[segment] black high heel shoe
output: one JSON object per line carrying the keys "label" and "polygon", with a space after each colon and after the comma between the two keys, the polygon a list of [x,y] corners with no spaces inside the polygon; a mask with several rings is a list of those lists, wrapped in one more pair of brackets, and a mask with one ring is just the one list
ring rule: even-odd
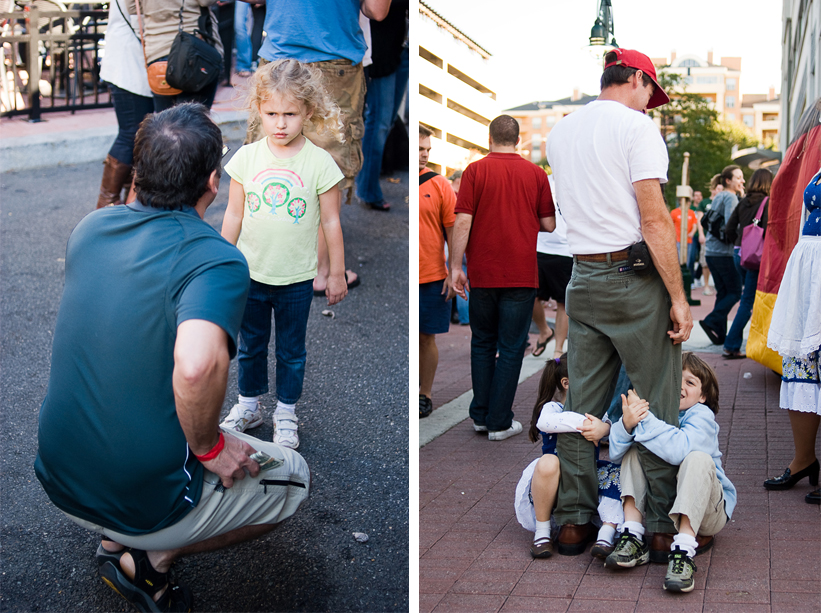
{"label": "black high heel shoe", "polygon": [[809,477],[809,481],[811,485],[818,485],[819,477],[819,473],[821,469],[817,458],[815,461],[804,469],[793,474],[788,467],[781,476],[776,477],[766,480],[763,485],[768,490],[786,490],[791,488],[799,481],[805,477]]}

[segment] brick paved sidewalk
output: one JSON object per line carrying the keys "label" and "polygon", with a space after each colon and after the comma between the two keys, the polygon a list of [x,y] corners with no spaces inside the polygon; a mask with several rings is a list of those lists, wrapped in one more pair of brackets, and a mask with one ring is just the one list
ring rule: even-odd
{"label": "brick paved sidewalk", "polygon": [[[420,611],[609,611],[773,611],[821,611],[821,514],[818,507],[804,503],[804,495],[813,489],[805,480],[788,492],[768,492],[760,485],[767,477],[781,473],[793,456],[792,438],[786,411],[778,408],[779,377],[751,360],[724,360],[715,353],[701,353],[718,374],[721,398],[720,441],[725,471],[738,489],[739,501],[731,522],[720,532],[713,550],[697,557],[696,589],[688,594],[668,594],[661,588],[666,567],[652,564],[620,573],[607,570],[587,553],[580,556],[533,560],[528,552],[532,535],[517,523],[513,507],[514,490],[524,467],[540,454],[540,444],[530,444],[525,433],[495,444],[475,432],[467,419],[420,449],[420,559],[419,563]],[[435,407],[449,402],[470,388],[469,355],[469,327],[451,326],[451,332],[438,338],[440,363],[433,395]],[[536,399],[538,374],[520,383],[513,409],[526,428]],[[713,305],[707,302],[693,310],[694,319],[701,319]]]}

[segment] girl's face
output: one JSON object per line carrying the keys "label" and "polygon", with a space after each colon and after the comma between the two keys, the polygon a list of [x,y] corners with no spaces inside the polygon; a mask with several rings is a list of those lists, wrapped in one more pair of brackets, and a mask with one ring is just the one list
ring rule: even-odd
{"label": "girl's face", "polygon": [[739,193],[743,187],[745,183],[743,172],[739,169],[735,169],[732,174],[732,178],[725,189],[734,193]]}
{"label": "girl's face", "polygon": [[689,409],[697,403],[703,403],[706,398],[702,392],[702,384],[700,379],[693,374],[688,369],[684,369],[682,375],[682,384],[679,410],[681,411]]}
{"label": "girl's face", "polygon": [[275,93],[268,99],[259,105],[259,110],[263,129],[268,137],[271,144],[276,147],[287,147],[298,137],[302,134],[303,125],[311,116],[304,104]]}

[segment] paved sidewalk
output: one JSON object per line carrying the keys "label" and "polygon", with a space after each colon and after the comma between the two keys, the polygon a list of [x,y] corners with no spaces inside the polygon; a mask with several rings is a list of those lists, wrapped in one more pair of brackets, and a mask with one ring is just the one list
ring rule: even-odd
{"label": "paved sidewalk", "polygon": [[[514,490],[524,467],[540,454],[540,444],[529,443],[526,433],[496,444],[475,433],[466,417],[470,394],[469,326],[452,326],[450,332],[437,338],[441,358],[433,394],[435,412],[420,423],[420,438],[428,437],[419,452],[420,498],[420,611],[542,611],[658,611],[818,612],[821,608],[821,514],[818,507],[804,503],[804,495],[813,489],[805,480],[788,492],[768,492],[760,485],[767,477],[781,473],[792,458],[793,447],[787,412],[778,408],[780,378],[753,360],[724,360],[697,326],[686,348],[697,351],[717,371],[720,387],[721,409],[717,417],[725,471],[738,489],[739,501],[733,519],[717,537],[715,549],[697,557],[696,589],[689,594],[673,595],[661,589],[666,566],[652,564],[621,573],[609,571],[587,553],[578,556],[533,560],[528,552],[532,536],[517,523],[513,507]],[[536,374],[521,380],[514,405],[516,416],[527,428],[535,402],[540,368],[545,358],[527,357],[523,366]],[[694,321],[702,318],[712,309],[713,297],[703,297],[701,307],[693,307]],[[424,423],[449,413],[455,426],[431,428]],[[553,344],[548,345],[545,355],[552,356]],[[701,297],[701,290],[694,290],[694,297]]]}

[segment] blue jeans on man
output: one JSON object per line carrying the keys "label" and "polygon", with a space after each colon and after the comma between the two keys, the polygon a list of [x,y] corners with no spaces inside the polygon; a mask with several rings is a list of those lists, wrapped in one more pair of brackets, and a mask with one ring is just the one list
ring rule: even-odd
{"label": "blue jeans on man", "polygon": [[716,298],[713,309],[702,321],[713,331],[717,334],[719,340],[723,343],[727,335],[727,318],[734,305],[738,302],[741,296],[741,279],[734,262],[732,256],[711,256],[707,255],[706,261],[714,282],[716,293]]}
{"label": "blue jeans on man", "polygon": [[271,333],[271,316],[273,311],[276,340],[276,399],[286,404],[295,404],[301,396],[306,362],[306,339],[307,325],[313,294],[313,279],[283,286],[276,286],[259,283],[252,278],[240,331],[238,354],[238,389],[241,396],[256,397],[269,392],[268,375],[268,349]]}
{"label": "blue jeans on man", "polygon": [[409,60],[408,49],[404,48],[400,65],[394,73],[380,78],[368,78],[365,105],[365,132],[362,141],[363,165],[356,179],[356,192],[358,197],[365,202],[379,205],[385,203],[379,181],[385,144],[407,90],[409,70]]}
{"label": "blue jeans on man", "polygon": [[471,376],[474,396],[469,408],[469,415],[477,425],[485,425],[490,432],[503,431],[511,427],[514,415],[512,409],[528,335],[536,288],[473,288],[470,293],[469,314],[472,334],[471,347]]}

